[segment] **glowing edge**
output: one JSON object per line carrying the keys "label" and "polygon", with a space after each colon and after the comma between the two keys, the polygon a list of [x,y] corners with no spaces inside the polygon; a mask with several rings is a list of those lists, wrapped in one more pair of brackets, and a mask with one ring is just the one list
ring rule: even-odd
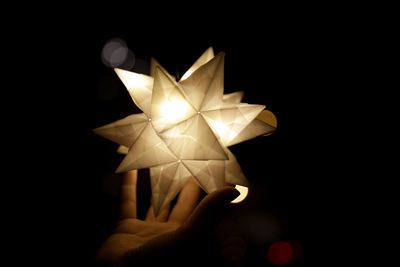
{"label": "glowing edge", "polygon": [[240,195],[235,199],[230,202],[233,203],[238,203],[242,201],[247,197],[248,193],[248,188],[244,186],[238,185],[235,186],[235,187],[240,193]]}

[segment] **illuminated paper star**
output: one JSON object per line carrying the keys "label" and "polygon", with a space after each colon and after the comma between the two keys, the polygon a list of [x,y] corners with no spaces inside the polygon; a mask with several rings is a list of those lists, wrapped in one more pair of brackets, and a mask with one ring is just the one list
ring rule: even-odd
{"label": "illuminated paper star", "polygon": [[237,92],[229,94],[223,94],[224,86],[224,53],[222,52],[215,56],[211,46],[201,56],[178,81],[165,70],[155,59],[151,59],[150,76],[119,69],[114,69],[128,91],[133,101],[144,113],[134,114],[117,121],[95,129],[95,133],[119,144],[118,152],[127,154],[115,172],[123,172],[135,169],[150,168],[150,172],[152,192],[152,202],[156,215],[169,202],[176,196],[190,177],[194,177],[201,188],[210,193],[224,186],[226,183],[248,187],[248,183],[235,157],[228,147],[261,135],[269,134],[275,130],[276,123],[266,123],[264,119],[257,119],[261,112],[269,112],[264,110],[265,106],[242,103],[243,92]]}

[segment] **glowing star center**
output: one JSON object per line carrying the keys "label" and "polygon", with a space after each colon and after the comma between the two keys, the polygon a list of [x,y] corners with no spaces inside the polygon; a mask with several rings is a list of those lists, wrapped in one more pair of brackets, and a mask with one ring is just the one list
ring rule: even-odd
{"label": "glowing star center", "polygon": [[186,101],[180,99],[174,98],[169,98],[162,102],[159,106],[159,111],[163,114],[163,118],[165,122],[170,123],[176,122],[186,117],[190,112],[192,110],[190,104]]}

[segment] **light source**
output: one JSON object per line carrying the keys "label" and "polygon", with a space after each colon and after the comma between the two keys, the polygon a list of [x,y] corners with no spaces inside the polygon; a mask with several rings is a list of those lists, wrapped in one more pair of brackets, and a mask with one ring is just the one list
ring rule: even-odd
{"label": "light source", "polygon": [[240,195],[235,199],[230,202],[233,203],[238,203],[242,201],[247,197],[248,191],[248,187],[243,186],[239,185],[236,185],[235,187],[240,193]]}
{"label": "light source", "polygon": [[222,187],[227,183],[236,185],[241,194],[234,202],[239,202],[245,198],[247,194],[248,183],[235,157],[228,147],[260,135],[272,133],[276,128],[276,119],[271,112],[264,110],[265,106],[242,103],[243,92],[237,92],[229,94],[223,94],[224,84],[224,53],[222,52],[215,56],[211,46],[201,56],[177,82],[155,59],[151,60],[150,76],[119,69],[114,69],[129,92],[134,102],[144,113],[134,114],[117,121],[95,129],[94,132],[119,144],[118,152],[126,154],[116,172],[123,172],[134,169],[150,168],[150,172],[152,191],[152,199],[155,215],[165,205],[175,197],[190,177],[194,177],[200,187],[208,193],[212,192]]}

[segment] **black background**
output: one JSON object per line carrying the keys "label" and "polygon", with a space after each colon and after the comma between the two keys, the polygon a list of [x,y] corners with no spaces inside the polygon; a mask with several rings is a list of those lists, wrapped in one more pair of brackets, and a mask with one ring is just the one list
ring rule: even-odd
{"label": "black background", "polygon": [[[206,4],[172,12],[168,9],[137,5],[120,6],[107,3],[101,12],[92,7],[61,8],[27,17],[22,31],[16,34],[22,57],[17,63],[19,72],[29,72],[24,76],[19,75],[14,81],[14,87],[22,89],[17,91],[18,109],[25,111],[13,123],[18,141],[11,157],[10,170],[27,179],[20,183],[24,197],[13,212],[25,219],[18,220],[22,234],[33,234],[32,238],[14,240],[17,248],[29,247],[29,261],[56,264],[88,265],[101,242],[112,230],[117,216],[119,176],[113,173],[122,159],[116,152],[117,145],[93,134],[92,129],[121,118],[138,111],[116,74],[101,62],[101,52],[104,45],[110,38],[122,38],[134,53],[136,61],[133,71],[146,72],[146,65],[153,56],[172,74],[183,73],[210,45],[216,52],[225,51],[225,92],[245,91],[244,102],[264,105],[278,118],[278,129],[272,136],[258,138],[233,146],[232,149],[251,185],[248,198],[226,217],[222,224],[231,235],[243,238],[247,244],[246,263],[250,266],[268,266],[267,252],[269,245],[278,240],[296,240],[304,246],[303,260],[297,265],[321,264],[334,261],[341,253],[334,244],[341,236],[337,235],[342,219],[337,188],[340,173],[349,163],[349,158],[336,156],[342,151],[347,119],[345,109],[349,100],[355,93],[350,89],[354,84],[346,80],[353,72],[359,46],[356,42],[363,23],[349,19],[346,9],[338,11],[334,7],[298,6],[214,6]],[[20,160],[21,150],[25,156]]]}

